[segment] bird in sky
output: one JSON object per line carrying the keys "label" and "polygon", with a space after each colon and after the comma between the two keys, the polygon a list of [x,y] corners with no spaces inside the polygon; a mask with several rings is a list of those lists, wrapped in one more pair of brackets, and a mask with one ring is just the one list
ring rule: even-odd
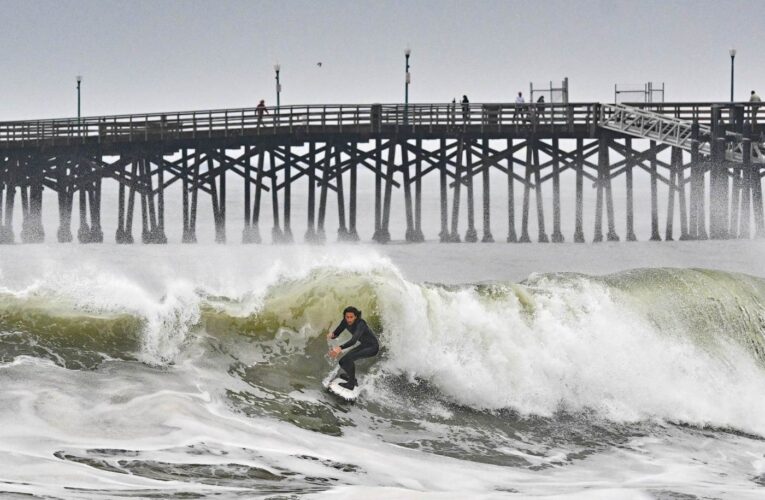
{"label": "bird in sky", "polygon": [[320,68],[321,68],[323,63],[321,62],[317,62],[317,66]]}

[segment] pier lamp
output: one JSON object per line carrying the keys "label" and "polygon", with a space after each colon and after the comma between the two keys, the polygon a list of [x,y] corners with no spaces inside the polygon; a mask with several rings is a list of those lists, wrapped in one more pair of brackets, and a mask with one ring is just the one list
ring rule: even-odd
{"label": "pier lamp", "polygon": [[734,62],[736,53],[736,49],[733,48],[729,50],[731,61],[731,72],[730,95],[730,101],[733,102],[734,100]]}
{"label": "pier lamp", "polygon": [[78,122],[80,121],[81,115],[81,88],[82,76],[78,75],[76,78],[77,84],[77,114]]}
{"label": "pier lamp", "polygon": [[280,77],[280,64],[276,63],[274,66],[275,73],[276,89],[276,99],[277,113],[278,115],[278,110],[280,106],[280,94],[281,90]]}
{"label": "pier lamp", "polygon": [[409,86],[411,81],[410,72],[410,66],[409,61],[411,53],[411,50],[408,46],[405,50],[405,97],[404,120],[404,124],[407,125],[408,123],[408,104]]}

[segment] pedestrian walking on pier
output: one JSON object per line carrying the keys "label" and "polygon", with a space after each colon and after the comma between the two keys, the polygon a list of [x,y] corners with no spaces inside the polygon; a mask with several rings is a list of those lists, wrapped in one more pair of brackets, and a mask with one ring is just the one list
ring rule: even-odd
{"label": "pedestrian walking on pier", "polygon": [[522,92],[519,91],[517,96],[515,100],[515,111],[513,115],[512,122],[515,123],[520,118],[521,122],[525,120],[525,111],[524,109],[525,105],[525,101],[523,97]]}
{"label": "pedestrian walking on pier", "polygon": [[760,106],[761,100],[760,96],[752,89],[751,94],[749,101],[754,104],[752,104],[752,125],[757,125],[757,114]]}
{"label": "pedestrian walking on pier", "polygon": [[453,126],[456,125],[456,98],[453,98],[449,110],[449,124]]}
{"label": "pedestrian walking on pier", "polygon": [[264,113],[268,114],[269,113],[264,101],[265,100],[261,100],[256,108],[258,120],[258,124],[259,126],[262,122],[263,117]]}
{"label": "pedestrian walking on pier", "polygon": [[467,96],[463,94],[462,102],[461,100],[462,108],[463,120],[465,124],[467,124],[469,119],[470,112],[469,105],[469,101]]}

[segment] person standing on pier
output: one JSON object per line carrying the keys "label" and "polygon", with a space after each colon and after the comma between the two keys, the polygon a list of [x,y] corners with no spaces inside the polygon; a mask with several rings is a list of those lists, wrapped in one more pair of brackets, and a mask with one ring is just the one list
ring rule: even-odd
{"label": "person standing on pier", "polygon": [[470,115],[469,101],[467,96],[463,94],[462,102],[461,100],[463,118],[463,122],[467,125]]}
{"label": "person standing on pier", "polygon": [[258,120],[258,124],[259,126],[262,122],[263,117],[264,113],[268,113],[267,107],[266,106],[264,100],[261,100],[256,108]]}
{"label": "person standing on pier", "polygon": [[757,125],[757,114],[760,106],[761,100],[760,96],[752,89],[751,94],[749,101],[754,104],[752,104],[752,111],[751,109],[752,117],[752,125]]}
{"label": "person standing on pier", "polygon": [[521,91],[519,91],[517,96],[515,100],[515,110],[512,120],[514,124],[520,117],[520,121],[524,121],[525,117],[524,107],[525,105],[525,101]]}
{"label": "person standing on pier", "polygon": [[544,108],[545,102],[544,95],[542,95],[537,99],[536,104],[536,114],[539,122],[543,121],[544,112]]}
{"label": "person standing on pier", "polygon": [[333,347],[329,352],[330,357],[336,358],[346,349],[358,343],[357,347],[348,352],[340,359],[339,363],[345,374],[339,376],[347,381],[339,385],[346,389],[353,390],[358,384],[355,374],[355,361],[376,356],[379,351],[379,344],[378,340],[368,325],[361,317],[361,311],[352,306],[347,306],[343,312],[344,318],[334,330],[327,333],[328,340],[337,338],[346,328],[352,335],[351,339],[339,346]]}

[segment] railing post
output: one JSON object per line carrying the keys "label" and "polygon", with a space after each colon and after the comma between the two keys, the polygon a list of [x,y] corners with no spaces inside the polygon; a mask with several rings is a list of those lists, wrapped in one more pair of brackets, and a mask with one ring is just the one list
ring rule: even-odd
{"label": "railing post", "polygon": [[370,122],[372,134],[373,133],[379,134],[381,132],[382,116],[382,106],[379,104],[374,104],[371,106],[370,117]]}

